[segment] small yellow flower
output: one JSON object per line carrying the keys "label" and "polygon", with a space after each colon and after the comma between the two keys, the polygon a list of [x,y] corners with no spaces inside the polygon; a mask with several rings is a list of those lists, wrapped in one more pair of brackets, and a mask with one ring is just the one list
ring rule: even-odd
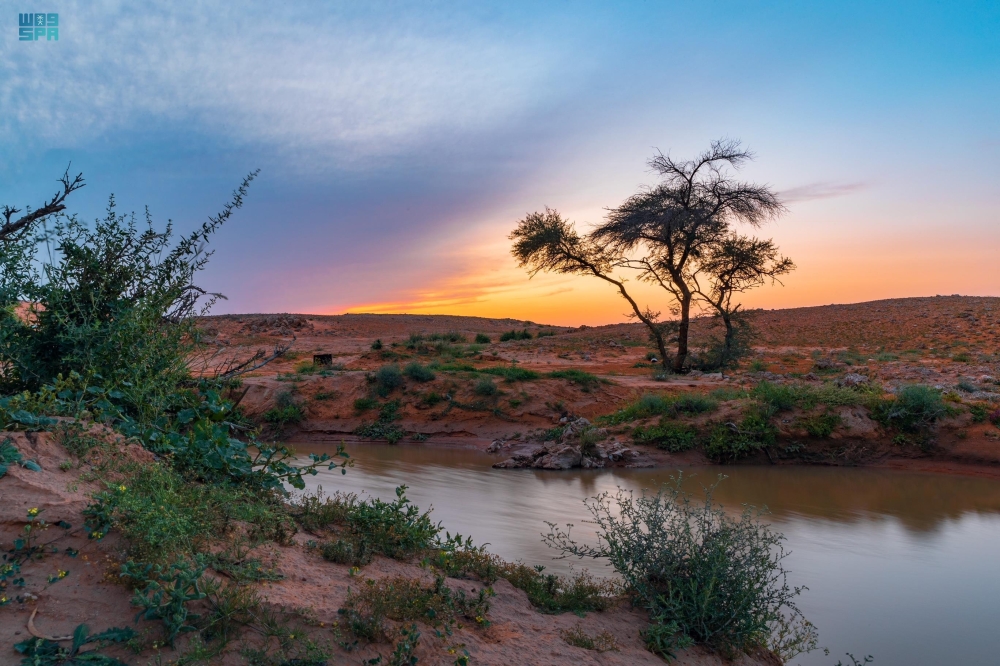
{"label": "small yellow flower", "polygon": [[32,517],[37,516],[39,512],[39,508],[32,508],[28,510],[28,515]]}
{"label": "small yellow flower", "polygon": [[59,579],[65,578],[68,574],[69,572],[65,570],[58,570],[58,575],[57,573]]}
{"label": "small yellow flower", "polygon": [[119,489],[120,492],[125,492],[127,489],[128,488],[124,485],[120,485],[118,489]]}

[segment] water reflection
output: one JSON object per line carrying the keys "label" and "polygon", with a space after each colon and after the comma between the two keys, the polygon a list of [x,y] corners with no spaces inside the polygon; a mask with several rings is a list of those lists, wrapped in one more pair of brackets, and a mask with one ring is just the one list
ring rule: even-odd
{"label": "water reflection", "polygon": [[[995,570],[995,553],[1000,552],[1000,484],[992,480],[865,469],[761,467],[704,467],[683,469],[685,487],[693,492],[716,482],[720,471],[728,476],[714,491],[715,499],[734,512],[744,503],[769,507],[771,520],[787,537],[792,584],[810,586],[799,605],[820,630],[823,643],[837,656],[847,652],[876,655],[875,666],[930,664],[996,664],[1000,641],[994,627],[1000,616],[1000,579]],[[362,445],[353,450],[358,466],[343,477],[337,471],[310,478],[311,487],[369,493],[390,499],[397,484],[409,484],[408,496],[421,508],[434,507],[433,517],[451,531],[473,536],[476,543],[490,543],[490,550],[508,559],[518,559],[564,573],[580,563],[555,560],[539,538],[548,521],[574,524],[574,534],[591,541],[594,534],[581,499],[621,487],[637,491],[667,482],[678,470],[627,470],[556,472],[490,469],[493,458],[474,451],[410,446]],[[837,659],[814,654],[795,660],[804,666],[831,666]],[[595,574],[608,575],[612,572],[588,563]]]}

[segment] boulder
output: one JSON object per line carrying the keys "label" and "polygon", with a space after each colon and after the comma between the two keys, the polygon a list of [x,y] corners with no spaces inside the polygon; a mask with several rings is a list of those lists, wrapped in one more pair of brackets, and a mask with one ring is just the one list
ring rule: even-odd
{"label": "boulder", "polygon": [[847,373],[844,377],[837,381],[837,384],[842,387],[852,387],[866,384],[870,381],[867,376],[856,373]]}
{"label": "boulder", "polygon": [[581,465],[582,455],[578,447],[566,446],[556,451],[542,456],[534,461],[532,467],[543,469],[560,470],[570,469]]}

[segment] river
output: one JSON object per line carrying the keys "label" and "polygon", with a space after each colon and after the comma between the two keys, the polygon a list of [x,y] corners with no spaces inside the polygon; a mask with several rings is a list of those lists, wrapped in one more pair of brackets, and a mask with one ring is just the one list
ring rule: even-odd
{"label": "river", "polygon": [[[1000,574],[997,569],[1000,550],[1000,482],[984,479],[854,468],[740,466],[684,468],[685,486],[696,493],[725,474],[713,495],[728,510],[738,511],[743,503],[769,508],[768,521],[787,537],[789,582],[810,587],[799,599],[799,607],[820,631],[820,645],[830,649],[830,657],[818,651],[793,659],[792,664],[832,666],[847,653],[874,656],[873,666],[985,666],[1000,663]],[[593,541],[582,500],[607,490],[657,488],[679,471],[666,469],[579,470],[560,472],[491,469],[494,457],[476,451],[407,445],[352,445],[356,466],[345,475],[327,470],[308,480],[310,490],[363,492],[391,500],[396,486],[406,483],[410,499],[421,508],[433,507],[433,518],[453,533],[468,535],[504,558],[542,565],[560,573],[585,566],[598,576],[614,575],[599,563],[560,560],[539,540],[547,522],[574,523],[573,535]]]}

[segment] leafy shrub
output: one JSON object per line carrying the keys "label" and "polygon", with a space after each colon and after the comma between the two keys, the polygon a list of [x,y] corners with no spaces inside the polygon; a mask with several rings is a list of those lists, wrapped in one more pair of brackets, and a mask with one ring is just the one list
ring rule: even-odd
{"label": "leafy shrub", "polygon": [[491,344],[491,341],[490,337],[482,333],[478,333],[475,337],[475,343],[480,344]]}
{"label": "leafy shrub", "polygon": [[960,390],[967,393],[974,393],[979,390],[976,385],[970,381],[966,379],[960,379],[956,386]]}
{"label": "leafy shrub", "polygon": [[376,351],[384,349],[383,348],[383,343],[380,339],[376,339],[371,345],[371,349]]}
{"label": "leafy shrub", "polygon": [[812,437],[826,438],[830,436],[833,432],[842,422],[840,415],[829,411],[821,414],[816,414],[800,419],[800,423]]}
{"label": "leafy shrub", "polygon": [[495,366],[481,369],[479,372],[502,377],[507,382],[530,381],[541,378],[541,374],[533,370],[523,368],[514,364],[507,366]]}
{"label": "leafy shrub", "polygon": [[397,559],[409,557],[432,548],[436,543],[442,528],[430,520],[430,511],[422,512],[405,497],[406,486],[396,487],[396,499],[389,503],[377,498],[360,501],[356,495],[339,493],[325,499],[320,495],[304,498],[297,503],[300,522],[310,530],[331,529],[335,531],[338,539],[345,542],[344,546],[335,547],[346,553],[348,542],[354,554],[370,552]]}
{"label": "leafy shrub", "polygon": [[192,623],[201,616],[190,611],[187,604],[207,597],[201,579],[206,567],[202,562],[194,565],[187,562],[174,562],[167,566],[126,562],[121,569],[121,577],[138,582],[143,588],[136,590],[131,603],[142,608],[136,619],[162,620],[167,641],[172,647],[179,633],[194,631],[198,628]]}
{"label": "leafy shrub", "polygon": [[9,437],[0,443],[0,477],[5,476],[11,464],[16,464],[32,471],[41,471],[40,467],[34,460],[25,460],[19,450],[13,445],[12,441]]}
{"label": "leafy shrub", "polygon": [[718,408],[717,402],[703,395],[690,393],[679,395],[672,403],[672,411],[675,415],[683,413],[692,415],[714,411]]}
{"label": "leafy shrub", "polygon": [[524,591],[533,605],[544,612],[551,613],[573,612],[578,613],[604,610],[611,606],[620,591],[613,581],[598,581],[585,571],[569,578],[545,573],[545,566],[530,567],[520,562],[507,562],[481,548],[475,548],[466,542],[462,547],[455,547],[457,541],[452,538],[431,562],[438,569],[453,577],[473,577],[490,585],[500,578],[505,579],[515,587]]}
{"label": "leafy shrub", "polygon": [[775,443],[778,430],[770,423],[774,413],[772,406],[759,404],[752,404],[745,409],[742,420],[738,423],[731,423],[718,424],[712,431],[705,447],[706,455],[718,461],[733,461],[749,455]]}
{"label": "leafy shrub", "polygon": [[431,391],[421,396],[419,403],[425,405],[429,406],[433,406],[439,403],[445,399],[441,395],[434,391]]}
{"label": "leafy shrub", "polygon": [[511,341],[526,340],[532,339],[532,334],[525,329],[521,331],[514,330],[503,333],[500,337],[501,342]]}
{"label": "leafy shrub", "polygon": [[595,635],[590,635],[579,624],[570,629],[564,629],[560,631],[560,635],[567,644],[584,649],[595,651],[599,653],[610,651],[618,651],[619,649],[616,638],[610,633],[605,631]]}
{"label": "leafy shrub", "polygon": [[276,406],[264,414],[262,418],[266,422],[274,425],[281,426],[297,423],[303,420],[304,416],[303,410],[299,405],[295,403],[291,394],[287,392],[283,392],[277,396]]}
{"label": "leafy shrub", "polygon": [[804,392],[793,385],[785,384],[776,384],[766,381],[762,381],[750,391],[750,395],[757,400],[770,406],[776,411],[787,411],[792,409],[804,398]]}
{"label": "leafy shrub", "polygon": [[766,371],[768,366],[763,360],[759,359],[755,359],[749,364],[748,369],[751,372],[761,372]]}
{"label": "leafy shrub", "polygon": [[353,404],[355,411],[359,412],[364,412],[378,407],[380,403],[376,399],[368,397],[363,397],[355,400]]}
{"label": "leafy shrub", "polygon": [[375,580],[368,578],[358,590],[349,590],[344,606],[337,611],[344,619],[348,630],[357,637],[376,642],[387,642],[393,639],[393,632],[386,624],[386,620],[401,622],[416,620],[423,620],[450,633],[452,626],[465,617],[482,626],[488,626],[489,598],[494,595],[491,589],[484,589],[475,597],[467,597],[463,590],[454,591],[446,585],[444,577],[438,576],[432,585],[423,584],[420,580],[400,576]]}
{"label": "leafy shrub", "polygon": [[972,361],[971,355],[966,352],[960,352],[953,355],[950,359],[956,362],[968,363]]}
{"label": "leafy shrub", "polygon": [[499,394],[499,389],[491,379],[483,377],[478,380],[475,384],[473,390],[476,395],[487,397],[495,396]]}
{"label": "leafy shrub", "polygon": [[295,367],[295,372],[298,374],[312,374],[321,370],[321,367],[312,361],[305,361],[298,363]]}
{"label": "leafy shrub", "polygon": [[673,422],[661,420],[660,425],[645,427],[636,427],[633,431],[632,436],[637,443],[652,444],[658,448],[672,452],[680,452],[694,448],[697,444],[697,433],[694,428]]}
{"label": "leafy shrub", "polygon": [[703,395],[690,393],[673,396],[658,394],[646,393],[612,414],[600,417],[601,422],[612,426],[658,415],[662,416],[673,417],[683,413],[691,415],[713,411],[718,408],[718,402],[714,399]]}
{"label": "leafy shrub", "polygon": [[582,387],[585,392],[589,392],[594,387],[603,381],[597,376],[587,372],[575,369],[570,369],[566,370],[559,370],[548,373],[548,377],[554,378],[565,379]]}
{"label": "leafy shrub", "polygon": [[[565,554],[585,558],[607,558],[637,601],[649,611],[654,623],[676,635],[678,644],[685,637],[732,657],[742,652],[768,647],[777,635],[813,633],[812,626],[805,622],[793,602],[802,589],[789,587],[782,564],[785,555],[782,545],[784,538],[761,520],[761,513],[747,507],[737,519],[713,504],[710,493],[702,504],[680,489],[680,479],[654,494],[635,495],[621,489],[615,494],[604,493],[586,502],[600,533],[597,546],[582,545],[552,524],[545,542]],[[668,643],[664,636],[657,637],[661,644]]]}
{"label": "leafy shrub", "polygon": [[911,385],[902,388],[897,392],[895,398],[889,398],[879,401],[872,410],[872,416],[884,426],[896,428],[902,431],[914,433],[928,428],[949,412],[938,389],[922,385]]}
{"label": "leafy shrub", "polygon": [[986,421],[989,415],[989,410],[987,406],[982,404],[974,404],[969,406],[969,411],[972,417],[972,421],[975,423],[982,423]]}
{"label": "leafy shrub", "polygon": [[398,366],[394,365],[381,366],[375,374],[374,378],[378,395],[382,397],[386,397],[394,390],[404,386],[404,381],[403,376]]}
{"label": "leafy shrub", "polygon": [[81,653],[80,649],[85,645],[93,643],[123,643],[135,637],[135,632],[130,628],[112,628],[90,636],[88,626],[81,624],[75,628],[70,648],[64,648],[56,642],[43,638],[31,638],[14,645],[14,649],[25,657],[21,663],[33,666],[83,666],[89,664],[96,666],[126,666],[125,662],[100,654],[95,649]]}
{"label": "leafy shrub", "polygon": [[422,382],[427,382],[435,379],[435,375],[433,371],[417,362],[411,362],[404,368],[403,373],[405,376],[415,381]]}

